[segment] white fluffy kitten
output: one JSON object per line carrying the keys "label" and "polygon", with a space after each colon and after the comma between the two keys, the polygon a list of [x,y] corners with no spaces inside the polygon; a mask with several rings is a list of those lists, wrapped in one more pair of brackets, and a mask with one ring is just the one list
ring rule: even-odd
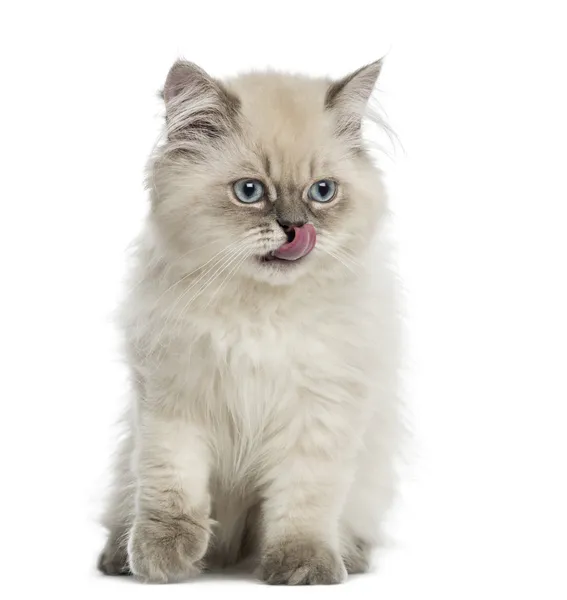
{"label": "white fluffy kitten", "polygon": [[276,584],[328,584],[342,582],[349,573],[366,571],[392,496],[399,427],[396,386],[398,345],[394,287],[383,246],[372,249],[387,209],[379,171],[373,165],[361,139],[361,122],[381,65],[375,62],[336,82],[267,72],[248,74],[220,83],[193,64],[179,61],[171,69],[164,88],[167,138],[151,159],[148,178],[152,205],[138,251],[133,286],[123,310],[123,325],[134,393],[105,522],[110,534],[98,566],[105,574],[132,573],[144,581],[167,582],[196,574],[201,569],[238,563],[250,558],[262,580]]}

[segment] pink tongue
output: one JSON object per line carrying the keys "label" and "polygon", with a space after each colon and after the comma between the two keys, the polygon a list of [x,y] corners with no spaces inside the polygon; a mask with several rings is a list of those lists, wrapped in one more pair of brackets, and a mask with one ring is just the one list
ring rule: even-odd
{"label": "pink tongue", "polygon": [[275,257],[285,260],[293,261],[305,256],[311,252],[315,246],[316,242],[316,230],[312,224],[307,224],[300,227],[295,227],[293,228],[295,235],[292,241],[283,245],[274,252]]}

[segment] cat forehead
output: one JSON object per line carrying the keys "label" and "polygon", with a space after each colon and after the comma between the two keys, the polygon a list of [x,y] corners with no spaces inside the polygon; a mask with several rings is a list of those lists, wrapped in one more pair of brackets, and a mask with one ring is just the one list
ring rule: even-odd
{"label": "cat forehead", "polygon": [[334,141],[332,117],[325,108],[325,97],[330,83],[325,80],[269,72],[243,75],[228,82],[227,87],[238,96],[243,120],[244,133],[252,145],[262,149],[262,153],[270,162],[273,169],[281,168],[286,170],[291,164],[308,163],[305,168],[329,151],[329,145]]}

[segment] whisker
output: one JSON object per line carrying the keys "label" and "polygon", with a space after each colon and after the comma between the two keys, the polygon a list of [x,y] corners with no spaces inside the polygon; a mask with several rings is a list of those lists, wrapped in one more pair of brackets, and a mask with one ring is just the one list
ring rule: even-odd
{"label": "whisker", "polygon": [[331,252],[357,268],[364,268],[364,265],[359,261],[350,253],[345,249],[337,246],[331,247],[327,247],[324,242],[323,244],[319,244],[320,249],[327,251],[327,253]]}
{"label": "whisker", "polygon": [[240,239],[230,244],[218,252],[212,257],[207,261],[192,271],[186,274],[166,289],[157,299],[155,304],[157,304],[161,298],[175,287],[180,283],[184,281],[188,278],[204,268],[219,256],[233,248],[242,244],[246,241],[246,238]]}
{"label": "whisker", "polygon": [[[175,310],[175,309],[183,298],[204,279],[214,271],[218,267],[228,262],[230,258],[240,251],[241,248],[245,246],[248,240],[244,239],[237,242],[235,248],[233,243],[229,247],[225,248],[206,263],[199,268],[195,270],[192,274],[200,270],[216,258],[220,254],[222,255],[207,269],[196,278],[176,299],[170,307],[163,325],[157,337],[157,343],[160,344],[164,333]],[[176,320],[176,324],[178,323],[180,316]],[[185,310],[184,307],[180,314]],[[183,279],[186,279],[186,275]]]}
{"label": "whisker", "polygon": [[206,308],[208,307],[216,295],[220,293],[221,290],[225,285],[231,277],[233,277],[237,270],[254,252],[253,250],[248,250],[250,251],[246,252],[239,262],[235,265],[223,280],[220,285],[215,291],[212,295],[205,307]]}
{"label": "whisker", "polygon": [[346,268],[353,273],[355,273],[355,270],[330,250],[323,247],[319,246],[320,250],[326,253],[337,260],[339,262]]}
{"label": "whisker", "polygon": [[226,261],[223,265],[216,270],[213,274],[197,291],[190,299],[185,305],[180,313],[179,317],[186,312],[187,308],[193,303],[195,299],[202,295],[207,288],[211,285],[213,281],[217,279],[227,268],[237,260],[238,260],[241,254],[247,250],[240,248],[237,252],[232,254],[230,259]]}
{"label": "whisker", "polygon": [[340,248],[334,248],[333,250],[336,254],[340,256],[352,264],[357,267],[363,268],[363,264],[359,261],[352,255]]}

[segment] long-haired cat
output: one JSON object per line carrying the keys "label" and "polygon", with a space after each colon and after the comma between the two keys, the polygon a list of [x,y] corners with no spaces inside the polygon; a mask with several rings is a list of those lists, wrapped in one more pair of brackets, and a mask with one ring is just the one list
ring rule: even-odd
{"label": "long-haired cat", "polygon": [[395,292],[381,229],[387,212],[383,183],[362,138],[362,123],[381,65],[380,60],[336,81],[268,72],[247,74],[221,82],[190,62],[178,61],[170,70],[163,91],[166,112],[165,139],[152,156],[147,173],[151,204],[146,226],[138,245],[132,285],[121,316],[134,392],[104,522],[110,535],[98,565],[107,574],[132,573],[143,581],[164,582],[186,578],[208,568],[251,561],[261,579],[271,584],[332,584],[367,569],[392,497],[400,425],[396,389],[398,346]]}

